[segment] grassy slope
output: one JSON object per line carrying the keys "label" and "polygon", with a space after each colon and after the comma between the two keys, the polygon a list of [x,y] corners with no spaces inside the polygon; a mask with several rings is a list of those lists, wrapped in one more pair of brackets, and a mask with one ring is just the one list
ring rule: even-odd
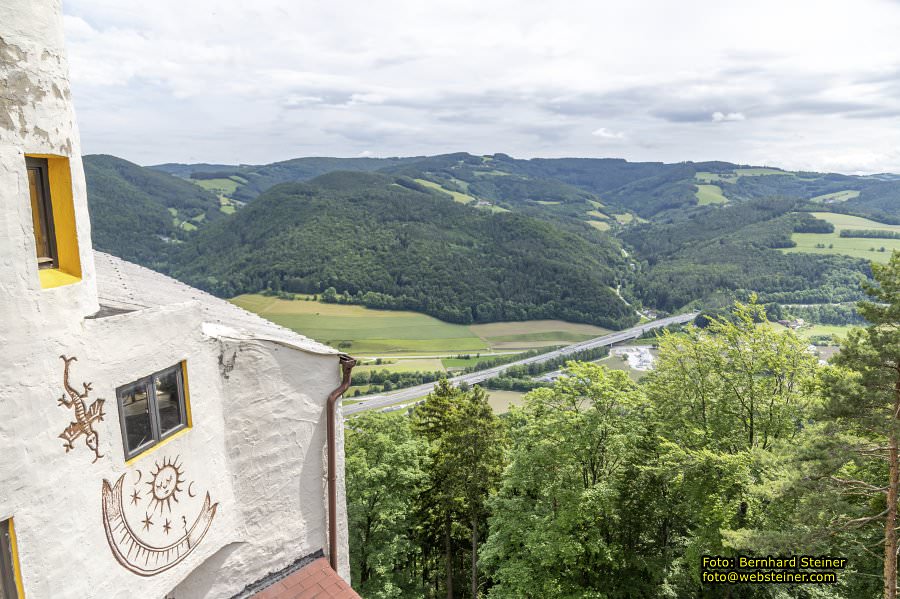
{"label": "grassy slope", "polygon": [[845,190],[821,195],[810,198],[810,201],[815,202],[829,203],[842,202],[859,197],[861,191],[853,190]]}
{"label": "grassy slope", "polygon": [[[812,214],[835,225],[835,232],[826,234],[822,233],[796,233],[792,234],[792,240],[796,242],[796,247],[785,249],[786,252],[799,252],[821,254],[840,254],[884,263],[888,261],[891,250],[900,250],[900,239],[854,238],[843,238],[839,236],[841,229],[852,229],[881,230],[900,232],[900,226],[883,224],[867,219],[849,215],[817,212]],[[885,247],[886,252],[870,251],[870,247],[876,250]],[[825,248],[817,248],[816,244],[825,244]],[[829,249],[828,245],[834,246]]]}
{"label": "grassy slope", "polygon": [[467,204],[471,202],[477,201],[476,198],[470,195],[463,193],[446,189],[440,185],[434,182],[419,178],[414,180],[426,187],[432,188],[452,196],[455,201],[463,204]]}
{"label": "grassy slope", "polygon": [[[450,324],[417,312],[377,310],[352,305],[330,304],[299,300],[290,301],[261,295],[242,295],[230,300],[235,304],[316,340],[336,345],[346,341],[352,343],[345,349],[358,354],[449,354],[484,353],[494,349],[508,351],[517,349],[563,345],[607,334],[609,330],[591,325],[570,323],[554,320],[542,320],[466,325]],[[406,370],[422,370],[418,365],[407,365]]]}
{"label": "grassy slope", "polygon": [[718,185],[708,184],[698,184],[696,195],[699,205],[716,204],[722,204],[727,202],[727,198],[722,194],[722,190]]}

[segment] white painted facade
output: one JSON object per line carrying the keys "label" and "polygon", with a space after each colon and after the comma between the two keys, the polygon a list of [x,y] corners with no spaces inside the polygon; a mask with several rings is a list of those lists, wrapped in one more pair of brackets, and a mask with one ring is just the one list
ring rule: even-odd
{"label": "white painted facade", "polygon": [[[249,584],[319,550],[327,551],[325,452],[327,395],[339,385],[338,352],[163,276],[92,250],[79,138],[71,103],[59,0],[4,0],[0,5],[0,161],[0,345],[4,348],[0,370],[0,520],[13,518],[24,597],[30,599],[139,598],[216,599],[236,596]],[[26,154],[68,157],[81,269],[80,282],[43,289],[39,279],[25,161]],[[126,463],[115,389],[184,360],[192,426]],[[86,405],[103,398],[104,419],[94,423],[100,459],[81,436],[67,453],[60,435],[76,418],[73,410],[63,405],[63,355],[73,358],[69,381],[79,392],[89,382]],[[349,580],[343,468],[343,438],[338,427],[339,574]],[[182,484],[165,506],[153,501],[146,485],[155,472],[175,462]],[[103,506],[121,478],[122,514],[128,529],[114,529],[117,521]],[[130,533],[144,548],[124,557],[140,568],[129,568],[114,553],[113,544],[131,542]],[[169,547],[172,555],[148,552]],[[149,514],[154,522],[149,527],[141,522]]]}

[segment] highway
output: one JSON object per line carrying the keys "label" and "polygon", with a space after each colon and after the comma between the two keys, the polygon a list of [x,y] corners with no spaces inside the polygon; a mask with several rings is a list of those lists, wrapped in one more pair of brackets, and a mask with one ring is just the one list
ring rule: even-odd
{"label": "highway", "polygon": [[[639,337],[647,331],[671,325],[689,322],[697,316],[698,311],[655,320],[624,330],[571,345],[549,352],[499,366],[450,378],[450,382],[455,385],[465,382],[472,385],[497,376],[509,368],[521,365],[544,362],[558,357],[572,354],[584,350],[611,345]],[[433,382],[384,394],[367,396],[358,403],[344,406],[343,413],[348,416],[365,411],[385,408],[392,405],[421,398],[433,390]]]}

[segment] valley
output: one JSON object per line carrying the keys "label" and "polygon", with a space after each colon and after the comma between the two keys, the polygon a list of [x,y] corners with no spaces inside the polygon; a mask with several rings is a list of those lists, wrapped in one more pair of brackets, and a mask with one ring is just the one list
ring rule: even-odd
{"label": "valley", "polygon": [[[884,262],[899,243],[900,213],[893,200],[900,198],[900,180],[802,172],[719,162],[665,164],[606,159],[516,159],[504,154],[484,156],[458,154],[397,158],[301,158],[265,165],[169,164],[146,168],[109,156],[85,157],[98,248],[157,269],[218,295],[286,327],[369,360],[358,371],[453,373],[488,358],[577,343],[637,323],[636,310],[664,314],[700,308],[713,313],[754,293],[776,313],[816,315],[815,307],[851,303],[863,296],[858,281],[869,274],[868,261]],[[831,317],[798,330],[802,336],[824,335],[848,323]],[[138,213],[145,214],[151,227],[131,225]]]}

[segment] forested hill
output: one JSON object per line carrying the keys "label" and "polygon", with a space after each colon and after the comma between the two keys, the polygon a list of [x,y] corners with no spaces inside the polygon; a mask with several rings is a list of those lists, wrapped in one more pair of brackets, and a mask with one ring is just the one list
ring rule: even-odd
{"label": "forested hill", "polygon": [[87,155],[83,159],[89,198],[93,244],[95,248],[153,268],[165,267],[168,247],[199,226],[224,216],[220,209],[220,200],[213,194],[187,181],[145,168],[117,157],[106,155]]}
{"label": "forested hill", "polygon": [[182,280],[220,295],[227,296],[268,288],[293,292],[320,293],[330,288],[367,306],[418,310],[454,323],[553,318],[617,328],[633,324],[638,317],[612,290],[625,266],[620,247],[615,240],[595,232],[593,236],[574,234],[527,215],[476,210],[449,200],[444,194],[410,184],[408,179],[376,174],[335,172],[307,182],[276,185],[227,220],[210,225],[179,246],[172,259],[171,272]]}
{"label": "forested hill", "polygon": [[306,181],[327,173],[339,170],[369,172],[420,160],[422,158],[365,158],[304,157],[262,165],[253,165],[187,164],[169,163],[153,166],[148,168],[180,177],[202,181],[212,181],[224,179],[231,179],[238,183],[228,196],[243,203],[252,200],[273,186],[280,183]]}

